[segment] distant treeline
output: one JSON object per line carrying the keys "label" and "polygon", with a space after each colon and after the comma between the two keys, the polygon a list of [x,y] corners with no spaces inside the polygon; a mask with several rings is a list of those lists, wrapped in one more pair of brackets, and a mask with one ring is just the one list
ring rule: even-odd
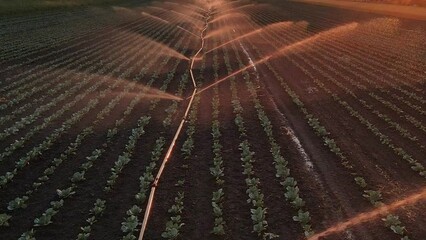
{"label": "distant treeline", "polygon": [[362,2],[381,3],[391,4],[413,6],[419,6],[426,7],[426,0],[348,0],[351,1]]}
{"label": "distant treeline", "polygon": [[48,10],[53,9],[68,8],[85,6],[94,5],[103,5],[120,3],[133,2],[138,2],[135,0],[0,0],[0,14],[6,14],[23,13],[27,12]]}

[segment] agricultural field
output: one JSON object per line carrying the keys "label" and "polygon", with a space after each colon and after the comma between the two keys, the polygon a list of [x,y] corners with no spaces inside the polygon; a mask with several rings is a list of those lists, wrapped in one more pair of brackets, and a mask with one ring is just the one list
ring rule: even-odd
{"label": "agricultural field", "polygon": [[124,239],[189,239],[380,240],[426,240],[426,22],[289,1],[269,0],[194,0],[146,1],[110,5],[0,16],[0,239],[38,240],[63,239]]}
{"label": "agricultural field", "polygon": [[378,3],[390,4],[399,5],[408,5],[417,6],[426,7],[426,1],[424,0],[350,0],[353,1],[359,2]]}
{"label": "agricultural field", "polygon": [[67,9],[71,10],[72,8],[88,6],[98,6],[116,4],[124,4],[126,5],[134,3],[140,4],[142,1],[134,0],[0,0],[0,14],[4,14],[8,15],[13,14],[24,14],[36,12],[36,11],[43,12],[49,11],[55,9]]}

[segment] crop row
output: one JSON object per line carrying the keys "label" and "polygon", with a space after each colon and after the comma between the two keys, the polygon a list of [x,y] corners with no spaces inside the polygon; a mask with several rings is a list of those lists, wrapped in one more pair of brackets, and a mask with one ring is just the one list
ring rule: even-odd
{"label": "crop row", "polygon": [[[2,48],[3,50],[1,56],[2,61],[14,61],[18,59],[21,59],[32,54],[76,41],[80,41],[86,38],[90,38],[103,31],[109,30],[113,27],[126,22],[128,18],[119,14],[110,14],[102,13],[95,17],[87,14],[80,16],[82,14],[76,13],[67,15],[67,19],[62,19],[55,24],[55,19],[45,19],[41,22],[29,24],[27,23],[18,25],[14,24],[14,31],[8,30],[2,39]],[[29,27],[31,29],[24,29]]]}
{"label": "crop row", "polygon": [[[75,93],[88,86],[93,80],[97,75],[93,74],[84,77],[84,81],[81,81],[66,92],[66,94],[62,94],[55,98],[51,99],[48,103],[37,108],[34,113],[26,116],[19,121],[15,122],[13,126],[6,128],[2,134],[1,132],[0,138],[3,139],[8,136],[12,134],[16,134],[24,127],[36,121],[42,113],[46,112],[52,108],[58,105],[63,101],[70,97]],[[44,126],[48,126],[50,122],[62,116],[61,114],[55,114],[47,118],[43,122]],[[80,76],[78,75],[72,79],[68,79],[66,83],[60,84],[66,86],[78,80]],[[103,74],[109,70],[101,68],[97,74]],[[104,59],[106,62],[114,60],[114,55],[111,55],[108,59]],[[123,50],[126,51],[132,51],[132,44]],[[77,102],[83,98],[82,94],[76,98]],[[92,65],[91,69],[95,71],[97,65]],[[66,106],[72,106],[69,101]],[[4,117],[12,118],[10,115]],[[55,91],[59,91],[61,89],[55,89]],[[103,62],[98,65],[101,67]],[[117,52],[119,57],[120,52]],[[64,113],[64,110],[59,112]],[[50,91],[49,91],[49,93],[55,93]],[[90,61],[89,64],[94,62]],[[39,127],[34,127],[37,129]],[[107,80],[111,79],[106,78]],[[44,96],[41,97],[44,98]]]}
{"label": "crop row", "polygon": [[[323,69],[331,69],[338,77],[345,79],[345,74],[338,72],[333,68],[329,66],[322,66],[320,60],[314,63],[308,60],[311,59],[315,59],[315,56],[305,54],[305,55],[294,52],[290,57],[284,56],[286,59],[296,65],[295,59],[301,60],[301,61],[306,63],[310,68],[320,73],[320,76],[324,76],[324,80],[329,80],[333,83],[347,92],[349,96],[353,96],[357,100],[358,100],[363,107],[371,112],[392,128],[394,128],[401,135],[399,136],[405,137],[417,143],[421,149],[425,147],[421,147],[421,143],[418,142],[418,138],[411,133],[410,133],[396,122],[388,117],[388,116],[377,110],[372,108],[367,102],[367,101],[351,92],[348,88],[341,83],[341,81],[337,81],[334,77],[326,73]],[[283,35],[279,34],[275,34],[275,37],[283,37]],[[328,35],[324,34],[324,38],[328,38]],[[411,116],[408,116],[409,119],[412,119]],[[421,124],[415,126],[420,126],[421,130]],[[351,79],[352,82],[356,80]],[[315,45],[321,45],[320,43]],[[332,45],[336,47],[336,44]],[[326,52],[323,53],[326,54]]]}
{"label": "crop row", "polygon": [[[209,169],[212,176],[214,177],[217,189],[212,195],[212,205],[214,218],[214,225],[212,231],[213,234],[218,235],[224,235],[226,223],[224,219],[223,204],[224,196],[223,185],[225,184],[224,175],[223,157],[221,152],[223,147],[220,140],[221,135],[219,118],[220,110],[220,103],[218,86],[215,86],[213,90],[212,107],[212,128],[211,126],[213,140],[212,145],[212,151],[214,155],[213,160],[213,166]],[[218,74],[219,66],[217,51],[213,51],[213,58],[214,80],[219,78]]]}
{"label": "crop row", "polygon": [[[307,65],[312,69],[313,69],[326,79],[331,81],[348,92],[349,90],[332,76],[325,73],[323,69],[330,68],[326,66],[321,66],[319,62],[313,63],[309,61],[309,56],[300,54],[296,52],[290,56],[286,58],[300,69],[312,79],[320,89],[323,89],[346,109],[347,109],[349,114],[358,118],[362,124],[363,124],[375,135],[380,138],[381,143],[390,148],[404,160],[408,161],[413,169],[418,171],[420,175],[424,176],[425,174],[423,166],[417,161],[401,147],[397,145],[397,143],[393,142],[390,137],[380,132],[378,128],[373,125],[346,103],[342,105],[342,100],[339,99],[338,96],[325,87],[324,82],[316,78],[314,74],[301,66],[298,62],[294,61],[295,57],[299,60]],[[392,120],[389,117],[368,105],[366,101],[354,94],[349,92],[355,99],[359,101],[364,108],[370,110],[374,114],[380,118],[391,127],[395,129],[402,137],[406,137],[411,140],[416,141],[418,137],[414,137]],[[420,145],[419,148],[425,148]]]}
{"label": "crop row", "polygon": [[[348,161],[345,155],[340,148],[335,140],[331,136],[325,127],[321,124],[320,120],[313,115],[305,106],[298,95],[287,85],[284,78],[278,75],[278,72],[274,69],[270,63],[266,63],[267,67],[274,75],[276,79],[280,81],[281,84],[288,94],[290,95],[294,102],[299,108],[305,116],[305,118],[316,134],[322,138],[325,144],[341,161],[342,166],[352,173],[352,175],[355,176],[354,180],[356,184],[362,188],[364,192],[363,197],[367,198],[373,205],[378,206],[382,205],[382,197],[380,191],[372,190],[368,189],[367,182],[364,177],[359,174],[355,172],[354,166]],[[276,37],[269,34],[265,34],[261,36],[266,39],[264,40],[272,43],[271,39],[275,39]],[[396,233],[404,235],[407,233],[404,231],[397,231]],[[274,45],[277,50],[280,46]],[[401,229],[396,226],[394,226],[394,229]],[[292,59],[288,60],[292,62]],[[403,226],[397,226],[403,228]],[[285,56],[283,57],[290,58],[286,56]]]}
{"label": "crop row", "polygon": [[[113,107],[117,104],[120,99],[125,95],[133,88],[136,86],[135,83],[129,83],[128,82],[127,87],[124,88],[123,92],[113,99],[110,102],[103,110],[99,112],[97,116],[98,120],[95,121],[94,124],[97,124],[100,120],[105,118],[109,113]],[[126,78],[126,76],[132,71],[130,70],[136,66],[133,66],[126,71],[120,76],[116,82],[117,85],[120,82],[121,78]],[[106,89],[102,92],[100,92],[99,96],[105,96],[107,93]],[[138,78],[134,78],[137,80],[141,78],[145,73],[141,72]],[[139,65],[143,63],[145,59],[141,58],[139,61]],[[47,172],[47,173],[51,173],[51,167],[44,172],[48,171]],[[132,102],[131,106],[135,106],[136,102]],[[88,133],[86,131],[83,131],[85,137]],[[142,53],[145,48],[143,48],[139,51]],[[43,180],[47,176],[43,176],[41,180]],[[130,112],[129,109],[125,112],[127,113]],[[81,139],[77,142],[81,144]],[[86,128],[86,129],[90,130],[91,128],[90,127]],[[115,70],[120,72],[119,68]],[[146,48],[149,48],[149,45],[147,45]],[[110,137],[114,134],[109,134]],[[134,52],[134,48],[133,50],[129,52]],[[137,54],[133,55],[137,57]],[[153,83],[151,81],[149,85]],[[70,145],[74,147],[76,146],[74,145]],[[55,161],[56,164],[59,161]],[[145,68],[142,69],[146,70]],[[92,133],[92,131],[89,132]],[[79,139],[79,137],[76,138]],[[152,67],[152,62],[151,65]],[[120,122],[119,120],[118,123]],[[62,154],[61,157],[63,156]]]}
{"label": "crop row", "polygon": [[[75,143],[71,144],[69,148],[66,150],[65,154],[61,154],[61,158],[55,158],[52,162],[52,166],[48,168],[44,171],[44,175],[38,179],[40,181],[34,183],[33,186],[36,189],[43,183],[49,179],[49,175],[53,174],[54,170],[61,164],[65,157],[72,154],[75,154],[77,147],[81,145],[83,139],[87,137],[88,135],[93,133],[93,127],[87,127],[82,133],[77,136]],[[98,113],[97,118],[93,123],[95,125],[97,124],[109,114],[111,110],[125,94],[127,94],[130,89],[135,87],[135,83],[128,83],[128,89],[125,88],[122,93],[121,93],[113,99],[110,102],[103,110]],[[14,202],[20,202],[22,198],[28,200],[28,196],[23,196],[12,201],[9,205]],[[138,78],[134,79],[137,80],[145,73],[141,72]],[[139,62],[142,63],[146,59],[142,58]],[[132,110],[127,108],[126,113],[128,113]],[[111,137],[114,135],[109,132],[108,136]],[[30,190],[32,191],[27,191],[27,194],[30,194],[34,191]],[[116,122],[118,123],[122,123],[122,120]],[[143,47],[139,52],[143,52]],[[126,74],[130,73],[127,70],[125,73]],[[131,104],[130,106],[135,106],[135,104]],[[116,124],[115,129],[119,126]],[[125,75],[120,76],[125,78]],[[152,82],[147,86],[149,87]]]}
{"label": "crop row", "polygon": [[[241,154],[240,158],[242,162],[243,174],[245,176],[246,192],[248,197],[247,202],[251,204],[250,212],[253,223],[253,230],[260,238],[269,239],[278,237],[276,234],[268,232],[268,223],[266,219],[267,215],[267,209],[264,203],[264,195],[260,188],[260,179],[256,175],[253,165],[256,161],[254,157],[255,153],[251,151],[251,146],[247,138],[247,130],[244,122],[243,113],[244,110],[238,96],[238,89],[235,82],[235,76],[230,78],[231,89],[233,113],[235,114],[234,123],[238,129],[240,142],[239,147]],[[230,60],[228,51],[224,48],[224,59],[227,71],[230,75],[233,71]]]}
{"label": "crop row", "polygon": [[[123,233],[123,239],[136,239],[135,235],[138,231],[137,227],[140,224],[138,216],[142,211],[139,206],[141,206],[146,201],[149,189],[154,178],[153,171],[155,170],[165,144],[165,140],[163,136],[160,136],[156,141],[154,149],[151,153],[151,160],[147,165],[144,172],[139,178],[140,184],[140,190],[135,195],[136,204],[134,205],[126,212],[127,216],[122,223],[121,230]],[[177,60],[176,63],[165,79],[160,89],[166,90],[169,83],[174,77],[174,73],[180,61],[181,60]],[[89,224],[81,228],[82,232],[79,234],[77,239],[86,239],[90,236],[93,223],[86,221]],[[106,185],[105,190],[110,192],[118,176],[113,171]],[[162,63],[162,67],[153,73],[151,79],[158,78],[158,70],[165,67],[170,58],[168,56]],[[155,109],[158,103],[158,100],[152,100],[149,108],[151,111]],[[177,93],[182,94],[185,85],[185,81],[182,82]],[[91,212],[88,219],[92,218],[95,215]],[[170,109],[176,103],[173,103],[166,109]],[[168,111],[168,115],[173,114],[175,111]],[[168,129],[169,125],[170,124],[163,126]],[[107,200],[102,200],[106,203],[107,203]]]}

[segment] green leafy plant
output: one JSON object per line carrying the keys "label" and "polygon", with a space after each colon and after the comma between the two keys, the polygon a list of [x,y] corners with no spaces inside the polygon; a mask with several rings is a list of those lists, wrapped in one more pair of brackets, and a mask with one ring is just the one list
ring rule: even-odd
{"label": "green leafy plant", "polygon": [[29,198],[28,196],[24,196],[22,197],[18,197],[13,200],[14,201],[9,202],[7,209],[13,211],[11,210],[26,208],[27,206],[27,202]]}
{"label": "green leafy plant", "polygon": [[62,199],[68,198],[69,197],[74,194],[76,193],[73,191],[73,187],[70,187],[62,190],[58,189],[57,192],[58,196]]}
{"label": "green leafy plant", "polygon": [[373,205],[377,205],[381,203],[382,197],[381,193],[378,191],[368,190],[364,190],[365,194],[363,194],[363,197],[367,198]]}
{"label": "green leafy plant", "polygon": [[406,231],[405,227],[397,225],[395,225],[397,226],[393,225],[389,227],[391,228],[391,230],[395,233],[399,235],[404,235]]}
{"label": "green leafy plant", "polygon": [[42,215],[40,218],[36,218],[34,221],[34,226],[45,226],[51,224],[52,222],[51,220],[53,216],[58,212],[52,208],[48,208]]}
{"label": "green leafy plant", "polygon": [[0,226],[9,226],[9,222],[8,221],[10,220],[11,216],[3,213],[1,214],[0,215]]}
{"label": "green leafy plant", "polygon": [[105,200],[97,199],[95,203],[93,208],[91,209],[91,213],[92,213],[96,216],[101,216],[106,207],[106,205],[105,207],[106,202]]}
{"label": "green leafy plant", "polygon": [[182,222],[180,214],[181,214],[184,207],[183,206],[184,193],[182,192],[178,192],[178,196],[174,198],[175,202],[168,211],[168,212],[172,214],[169,221],[166,223],[166,227],[165,231],[161,234],[162,237],[168,239],[175,239],[179,236],[180,232],[179,233],[180,229],[184,224]]}
{"label": "green leafy plant", "polygon": [[63,206],[64,202],[64,200],[62,199],[58,201],[54,201],[50,202],[50,204],[54,210],[58,210],[59,209]]}
{"label": "green leafy plant", "polygon": [[367,186],[367,184],[364,178],[360,177],[355,177],[355,179],[354,179],[357,185],[358,185],[362,188],[366,188]]}
{"label": "green leafy plant", "polygon": [[184,185],[185,181],[186,180],[178,180],[176,184],[174,185],[180,187]]}
{"label": "green leafy plant", "polygon": [[161,234],[162,237],[168,239],[175,239],[179,236],[179,232],[180,228],[184,225],[184,223],[180,223],[180,221],[177,220],[173,221],[169,221],[166,223],[166,227],[165,231]]}
{"label": "green leafy plant", "polygon": [[127,217],[123,223],[122,221],[122,225],[121,228],[122,232],[127,233],[135,231],[139,223],[138,220],[137,216],[133,215],[132,215],[128,217]]}
{"label": "green leafy plant", "polygon": [[84,226],[86,227],[81,227],[82,232],[78,234],[77,239],[80,240],[85,240],[89,239],[89,238],[91,231],[91,227],[89,226]]}
{"label": "green leafy plant", "polygon": [[36,240],[35,236],[34,238],[35,233],[34,229],[31,229],[31,230],[24,233],[20,236],[18,240]]}
{"label": "green leafy plant", "polygon": [[266,215],[266,208],[258,207],[259,208],[251,209],[251,217],[254,223],[253,227],[253,231],[257,233],[260,237],[262,234],[262,233],[266,231],[268,225],[266,219],[265,221]]}
{"label": "green leafy plant", "polygon": [[293,216],[293,220],[299,222],[303,224],[305,224],[309,223],[310,219],[310,217],[309,212],[304,212],[300,210],[298,211],[298,216]]}
{"label": "green leafy plant", "polygon": [[84,180],[85,180],[85,176],[84,178],[85,173],[83,170],[82,172],[78,172],[74,173],[70,180],[71,180],[71,182],[75,183],[80,182]]}
{"label": "green leafy plant", "polygon": [[393,225],[400,225],[401,223],[401,221],[400,221],[398,216],[390,214],[385,217],[387,218],[382,218],[382,221],[384,221],[386,226],[389,227]]}

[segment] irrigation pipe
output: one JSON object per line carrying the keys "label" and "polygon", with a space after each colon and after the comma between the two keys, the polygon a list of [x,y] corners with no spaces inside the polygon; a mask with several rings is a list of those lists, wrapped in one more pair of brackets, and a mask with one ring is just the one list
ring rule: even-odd
{"label": "irrigation pipe", "polygon": [[155,192],[158,185],[160,179],[165,168],[166,163],[168,162],[173,152],[176,142],[179,137],[185,123],[198,89],[193,72],[193,68],[195,61],[197,57],[203,49],[205,41],[204,34],[208,27],[208,22],[211,13],[211,9],[209,9],[208,13],[205,19],[205,26],[200,35],[201,42],[201,46],[197,53],[192,57],[190,66],[189,70],[193,85],[194,89],[190,98],[190,100],[183,117],[170,145],[166,154],[164,158],[154,181],[152,185],[147,205],[145,211],[144,217],[141,228],[138,240],[143,240],[145,231],[147,226],[152,207],[155,195]]}

